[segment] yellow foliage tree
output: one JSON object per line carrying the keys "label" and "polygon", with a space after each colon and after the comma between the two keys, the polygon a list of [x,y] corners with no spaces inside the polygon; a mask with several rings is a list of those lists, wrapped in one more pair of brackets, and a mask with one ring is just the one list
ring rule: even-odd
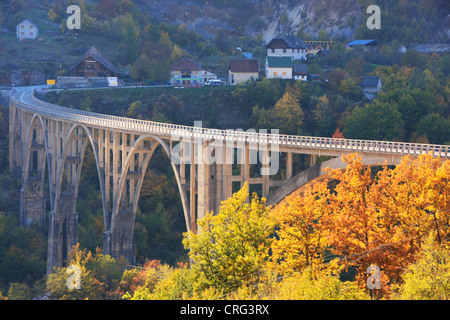
{"label": "yellow foliage tree", "polygon": [[322,227],[321,218],[328,214],[329,207],[328,203],[329,191],[326,183],[317,183],[312,188],[308,187],[306,191],[302,194],[290,196],[283,202],[271,211],[271,215],[277,222],[277,238],[272,245],[272,256],[271,258],[279,272],[284,273],[290,273],[296,271],[301,270],[307,266],[322,264],[322,255],[327,245],[326,236]]}
{"label": "yellow foliage tree", "polygon": [[232,197],[222,203],[219,213],[215,215],[211,212],[198,222],[201,231],[195,235],[192,231],[185,235],[183,242],[186,248],[190,251],[189,255],[193,262],[192,269],[204,280],[206,287],[214,288],[218,292],[227,293],[237,289],[242,285],[255,282],[263,271],[264,264],[267,259],[271,240],[270,236],[273,232],[274,224],[270,218],[265,198],[259,199],[255,193],[249,202],[247,201],[249,189],[247,182],[240,191],[234,193]]}

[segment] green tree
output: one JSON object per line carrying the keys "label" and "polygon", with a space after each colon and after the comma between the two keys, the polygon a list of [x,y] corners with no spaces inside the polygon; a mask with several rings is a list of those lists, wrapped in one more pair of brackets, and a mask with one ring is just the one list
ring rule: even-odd
{"label": "green tree", "polygon": [[444,144],[450,142],[450,121],[442,117],[436,113],[432,113],[422,118],[421,118],[417,125],[417,131],[418,135],[425,135],[428,139],[430,143],[435,144]]}
{"label": "green tree", "polygon": [[149,58],[144,54],[141,54],[137,60],[133,63],[130,73],[132,78],[138,80],[142,81],[150,78],[152,74],[151,66]]}
{"label": "green tree", "polygon": [[140,41],[140,35],[138,27],[133,19],[133,17],[130,12],[115,19],[116,29],[118,30],[118,34],[121,40],[119,44],[119,49],[121,53],[122,59],[123,64],[129,64],[135,61],[139,55]]}
{"label": "green tree", "polygon": [[313,111],[314,119],[317,123],[318,126],[316,130],[318,136],[329,136],[333,131],[336,127],[336,117],[333,109],[327,96],[325,95],[318,98]]}
{"label": "green tree", "polygon": [[402,65],[404,65],[412,67],[416,67],[422,69],[426,66],[427,61],[427,57],[423,54],[414,50],[407,50],[401,60]]}
{"label": "green tree", "polygon": [[376,100],[375,101],[362,107],[357,106],[344,120],[344,127],[343,131],[346,138],[353,139],[382,140],[390,140],[392,141],[399,140],[403,137],[404,131],[404,124],[400,113],[397,109],[396,103],[383,103]]}
{"label": "green tree", "polygon": [[331,40],[330,39],[330,38],[326,31],[324,30],[320,30],[318,34],[318,40],[325,41]]}
{"label": "green tree", "polygon": [[216,215],[209,213],[198,223],[201,231],[197,233],[190,232],[185,235],[183,242],[186,248],[190,250],[189,256],[193,261],[193,268],[205,282],[207,288],[213,288],[219,292],[227,293],[238,288],[245,283],[250,284],[258,280],[258,275],[263,269],[264,264],[267,258],[274,226],[269,216],[269,210],[266,206],[265,198],[260,199],[254,193],[250,203],[247,202],[249,186],[245,184],[243,188],[223,203]]}

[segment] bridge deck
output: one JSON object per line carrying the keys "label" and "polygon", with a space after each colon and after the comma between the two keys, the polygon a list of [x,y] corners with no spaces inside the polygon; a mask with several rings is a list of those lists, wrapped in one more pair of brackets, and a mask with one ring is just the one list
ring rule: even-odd
{"label": "bridge deck", "polygon": [[48,103],[36,98],[32,89],[11,90],[11,100],[16,106],[50,118],[72,122],[81,123],[89,126],[142,134],[149,133],[176,141],[190,139],[194,141],[217,141],[225,143],[245,143],[278,146],[280,151],[287,151],[295,153],[305,153],[305,150],[323,155],[336,156],[336,155],[356,152],[368,154],[379,155],[406,156],[406,155],[417,156],[421,154],[431,153],[444,159],[450,159],[450,146],[387,141],[344,139],[336,139],[324,137],[296,136],[271,133],[262,133],[213,129],[155,122],[95,113],[63,107]]}

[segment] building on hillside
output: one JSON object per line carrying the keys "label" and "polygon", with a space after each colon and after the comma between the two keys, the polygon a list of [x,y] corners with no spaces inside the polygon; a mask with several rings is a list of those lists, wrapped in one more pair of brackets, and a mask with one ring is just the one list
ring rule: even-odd
{"label": "building on hillside", "polygon": [[378,93],[380,92],[382,88],[382,84],[381,80],[379,76],[363,76],[362,79],[361,84],[361,88],[364,93]]}
{"label": "building on hillside", "polygon": [[210,80],[217,80],[217,75],[213,73],[203,69],[196,63],[192,59],[186,58],[182,58],[172,66],[171,70],[170,81],[173,86],[180,87],[199,87],[205,84]]}
{"label": "building on hillside", "polygon": [[306,46],[304,42],[299,38],[295,36],[291,35],[286,35],[273,38],[266,46],[267,52],[267,57],[289,57],[293,60],[306,60]]}
{"label": "building on hillside", "polygon": [[355,40],[351,42],[346,45],[347,49],[350,50],[358,48],[362,49],[365,51],[369,49],[369,48],[373,48],[377,46],[377,41],[372,39],[370,40]]}
{"label": "building on hillside", "polygon": [[308,65],[306,64],[294,64],[293,67],[293,75],[295,80],[307,81],[307,75]]}
{"label": "building on hillside", "polygon": [[331,45],[334,41],[324,41],[316,40],[314,41],[304,41],[304,42],[306,46],[306,59],[313,58],[320,55],[318,53],[324,50],[330,50]]}
{"label": "building on hillside", "polygon": [[68,75],[75,77],[82,77],[86,78],[99,77],[103,78],[110,77],[117,77],[120,72],[108,59],[104,57],[98,49],[93,46],[84,54],[70,67],[68,71]]}
{"label": "building on hillside", "polygon": [[256,59],[242,59],[238,60],[230,60],[229,65],[228,83],[231,85],[235,85],[245,83],[253,78],[255,80],[259,78],[259,61]]}
{"label": "building on hillside", "polygon": [[328,56],[333,53],[333,51],[328,49],[322,49],[317,52],[316,56],[320,58],[324,58]]}
{"label": "building on hillside", "polygon": [[293,63],[291,57],[278,57],[268,56],[266,59],[266,75],[267,79],[279,78],[284,79],[293,79]]}
{"label": "building on hillside", "polygon": [[306,40],[308,41],[302,41],[305,43],[307,50],[313,50],[330,49],[333,42],[334,41],[315,40],[310,40],[312,41]]}
{"label": "building on hillside", "polygon": [[38,36],[38,26],[31,21],[32,20],[26,19],[19,23],[16,27],[16,34],[17,38],[21,40],[24,39],[36,39]]}

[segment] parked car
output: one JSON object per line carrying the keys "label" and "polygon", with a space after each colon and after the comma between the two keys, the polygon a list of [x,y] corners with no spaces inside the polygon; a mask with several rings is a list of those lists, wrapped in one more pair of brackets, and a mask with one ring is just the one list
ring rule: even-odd
{"label": "parked car", "polygon": [[208,80],[205,84],[205,86],[222,86],[223,84],[222,80],[216,79],[210,79],[212,80]]}

